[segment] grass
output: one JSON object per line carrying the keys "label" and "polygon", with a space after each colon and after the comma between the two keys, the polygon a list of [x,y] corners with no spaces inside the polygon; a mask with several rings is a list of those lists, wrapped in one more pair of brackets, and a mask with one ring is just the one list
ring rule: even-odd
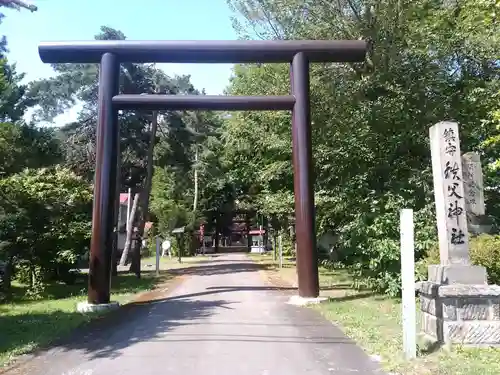
{"label": "grass", "polygon": [[[45,346],[55,340],[68,334],[75,328],[102,314],[83,314],[76,312],[76,303],[86,300],[87,286],[87,277],[83,274],[74,285],[67,285],[60,283],[54,283],[46,286],[45,290],[38,300],[24,298],[26,287],[18,284],[13,285],[13,297],[9,303],[0,305],[0,366],[6,365],[19,355],[31,352],[38,348]],[[173,277],[163,272],[158,278],[153,271],[142,271],[142,279],[137,279],[132,273],[119,273],[112,281],[112,300],[124,304],[131,301],[139,293],[153,289],[157,284],[168,280]]]}
{"label": "grass", "polygon": [[[378,295],[366,290],[359,291],[351,288],[352,280],[344,270],[337,270],[333,271],[320,268],[320,279],[321,295],[329,297],[329,301],[313,307],[319,311],[329,320],[336,323],[347,335],[353,339],[370,354],[380,357],[382,367],[391,374],[408,375],[485,375],[500,374],[500,349],[468,349],[461,347],[455,347],[450,351],[443,349],[428,351],[423,342],[419,343],[419,353],[417,359],[412,361],[404,360],[402,350],[401,314],[402,308],[400,301],[383,295]],[[293,262],[288,261],[285,267],[280,270],[275,268],[281,277],[292,285],[296,285],[296,274]],[[255,255],[249,257],[261,263],[273,264],[272,257]]]}

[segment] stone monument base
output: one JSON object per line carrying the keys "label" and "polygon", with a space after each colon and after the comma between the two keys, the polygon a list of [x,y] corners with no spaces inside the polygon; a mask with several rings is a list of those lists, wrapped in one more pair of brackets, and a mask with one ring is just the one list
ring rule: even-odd
{"label": "stone monument base", "polygon": [[290,298],[287,303],[292,305],[301,306],[305,306],[314,304],[318,304],[320,303],[328,300],[328,298],[324,297],[309,298],[296,295],[291,297]]}
{"label": "stone monument base", "polygon": [[496,285],[479,284],[475,285],[459,284],[444,285],[429,281],[420,283],[420,296],[422,316],[422,331],[430,338],[444,344],[460,344],[466,346],[482,347],[487,346],[500,346],[500,286]]}
{"label": "stone monument base", "polygon": [[447,265],[428,265],[428,281],[439,284],[459,284],[474,285],[487,284],[487,272],[485,267],[475,265],[463,264],[451,264]]}
{"label": "stone monument base", "polygon": [[116,309],[120,306],[118,302],[112,302],[105,304],[92,304],[86,301],[85,302],[81,302],[77,304],[77,311],[81,313],[87,313],[102,312]]}

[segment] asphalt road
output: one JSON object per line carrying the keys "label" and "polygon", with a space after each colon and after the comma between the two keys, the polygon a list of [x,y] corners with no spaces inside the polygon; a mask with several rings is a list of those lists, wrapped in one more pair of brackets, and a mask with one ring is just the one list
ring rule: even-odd
{"label": "asphalt road", "polygon": [[249,261],[242,254],[227,254],[200,265],[198,271],[190,276],[163,299],[131,308],[119,313],[112,321],[61,344],[19,367],[13,374],[34,375],[163,375],[298,375],[311,374],[324,375],[382,374],[375,363],[337,328],[311,309],[293,306],[286,303],[293,291],[277,290],[266,284],[256,265]]}

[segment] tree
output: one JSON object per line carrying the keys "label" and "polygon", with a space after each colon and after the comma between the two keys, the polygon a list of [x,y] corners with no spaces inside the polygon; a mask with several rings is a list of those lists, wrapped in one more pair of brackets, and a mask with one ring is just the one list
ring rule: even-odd
{"label": "tree", "polygon": [[[19,74],[16,70],[16,65],[8,63],[6,55],[8,51],[6,37],[3,35],[0,41],[0,122],[12,121],[13,122],[21,120],[27,108],[35,104],[34,100],[27,94],[27,85],[21,84],[24,74]],[[22,1],[16,0],[0,0],[0,6],[17,9],[22,7],[27,8],[33,11],[36,10],[36,6],[29,5]],[[5,16],[0,12],[0,25]]]}
{"label": "tree", "polygon": [[4,7],[16,9],[24,8],[29,10],[32,12],[37,11],[38,9],[35,5],[29,4],[27,2],[20,0],[0,0],[0,7]]}
{"label": "tree", "polygon": [[[491,20],[495,1],[467,0],[455,2],[417,1],[344,1],[331,2],[319,0],[304,2],[296,0],[228,0],[240,17],[235,17],[235,25],[243,38],[282,39],[365,39],[369,46],[366,61],[358,64],[316,64],[311,66],[311,95],[317,226],[318,234],[328,231],[335,232],[339,238],[337,253],[361,283],[391,293],[398,293],[399,270],[397,213],[401,207],[413,207],[418,218],[417,258],[422,256],[435,239],[428,127],[441,120],[450,119],[459,121],[463,151],[482,150],[492,162],[495,158],[493,149],[481,141],[493,140],[498,132],[490,122],[484,122],[498,106],[499,79],[498,48],[499,23]],[[223,138],[228,140],[224,154],[225,163],[233,168],[232,179],[246,188],[250,203],[267,214],[284,213],[290,210],[293,196],[290,154],[290,118],[287,114],[241,113],[226,121]],[[289,92],[289,74],[287,65],[237,65],[229,90],[233,95],[280,95]],[[488,206],[495,207],[497,199],[492,194]]]}
{"label": "tree", "polygon": [[32,125],[4,123],[0,125],[0,160],[4,160],[0,167],[0,178],[19,172],[26,168],[38,168],[52,165],[62,161],[62,156],[59,142],[52,129],[46,128],[38,128]]}
{"label": "tree", "polygon": [[[98,80],[98,64],[56,64],[52,66],[58,74],[54,77],[40,80],[30,83],[30,94],[38,100],[39,107],[35,114],[34,120],[50,121],[55,117],[80,102],[83,107],[76,122],[63,127],[59,133],[64,143],[64,150],[66,162],[74,171],[83,176],[90,182],[94,177],[97,110]],[[144,178],[145,168],[144,164],[148,141],[147,126],[149,119],[146,114],[138,112],[126,112],[119,115],[121,147],[121,180],[124,187],[136,188]],[[122,64],[120,76],[120,92],[131,93],[141,93],[150,91],[152,76],[155,70],[149,65],[129,64]],[[103,26],[100,34],[96,35],[96,39],[104,40],[117,39],[125,39],[125,35],[119,31]]]}
{"label": "tree", "polygon": [[192,250],[191,237],[192,231],[202,222],[206,221],[208,212],[217,208],[216,195],[220,186],[224,185],[224,174],[220,164],[220,151],[222,147],[219,130],[221,125],[221,120],[219,116],[211,112],[187,112],[182,114],[183,121],[176,126],[171,125],[167,128],[160,126],[160,135],[155,152],[157,156],[157,163],[155,167],[151,197],[151,209],[158,223],[159,231],[165,235],[175,228],[182,226],[186,227],[185,244]]}
{"label": "tree", "polygon": [[35,104],[33,99],[27,95],[27,85],[21,84],[21,80],[24,78],[24,74],[18,74],[16,71],[16,64],[9,65],[5,57],[2,57],[0,61],[0,90],[1,94],[0,101],[0,122],[16,122],[21,120],[27,109]]}
{"label": "tree", "polygon": [[193,203],[192,208],[194,213],[198,212],[200,198],[205,190],[200,187],[200,178],[204,181],[203,186],[206,186],[214,182],[214,180],[222,178],[220,168],[221,168],[216,151],[221,146],[220,139],[220,128],[222,123],[219,117],[212,112],[207,112],[203,113],[197,112],[187,113],[186,119],[187,127],[186,131],[192,136],[192,147],[191,145],[193,176]]}
{"label": "tree", "polygon": [[[0,178],[19,172],[25,168],[36,168],[51,165],[60,161],[61,155],[60,146],[54,132],[50,129],[38,127],[32,124],[28,125],[24,123],[23,118],[28,108],[33,107],[37,102],[29,93],[28,85],[21,83],[25,75],[16,72],[16,64],[8,64],[7,53],[7,41],[4,36],[0,43],[0,159],[3,163],[0,167]],[[3,1],[0,6],[19,6],[20,2]],[[4,16],[0,14],[0,22]]]}
{"label": "tree", "polygon": [[126,227],[127,228],[126,235],[126,239],[121,257],[119,262],[121,266],[124,266],[127,260],[132,241],[133,227],[135,220],[137,206],[139,198],[139,194],[135,194],[133,202],[130,213],[130,217],[128,220]]}
{"label": "tree", "polygon": [[[159,114],[156,110],[152,114],[146,164],[146,175],[140,197],[141,206],[139,212],[137,231],[138,238],[142,238],[144,235],[145,222],[149,211],[149,203],[152,186],[152,181],[154,165],[154,150],[157,137]],[[189,82],[189,77],[179,78],[178,76],[175,88],[172,87],[172,82],[162,71],[155,71],[152,80],[152,92],[156,94],[160,94],[164,93],[171,94],[180,89],[184,93],[190,93],[194,91],[193,87]],[[137,277],[140,277],[140,250],[142,241],[136,241],[130,270],[136,273]],[[179,121],[179,115],[169,112],[164,115],[163,121]]]}
{"label": "tree", "polygon": [[43,287],[43,280],[54,279],[71,282],[69,270],[76,265],[77,260],[88,251],[91,226],[91,209],[92,195],[90,186],[68,169],[57,166],[52,168],[29,169],[0,180],[0,232],[4,241],[0,256],[11,262],[25,278],[30,281],[31,291],[36,295]]}
{"label": "tree", "polygon": [[[189,154],[185,148],[191,148],[193,136],[189,131],[185,131],[185,113],[173,111],[164,111],[152,116],[148,113],[137,111],[130,111],[119,114],[121,149],[121,188],[131,188],[135,192],[140,192],[139,206],[136,224],[138,237],[142,237],[148,212],[148,204],[153,163],[161,166],[170,165],[187,165],[191,163]],[[55,64],[54,68],[58,74],[54,77],[33,82],[30,87],[30,95],[41,105],[35,115],[35,119],[51,120],[55,116],[79,102],[83,103],[83,109],[80,113],[78,121],[62,128],[60,134],[63,144],[63,150],[66,165],[90,182],[94,176],[95,153],[95,128],[97,120],[98,66],[94,64]],[[169,77],[161,70],[150,64],[122,64],[120,74],[120,93],[135,94],[147,93],[164,94],[195,94],[199,92],[191,85],[189,76]],[[114,40],[124,40],[126,35],[109,27],[102,27],[101,32],[95,39]],[[131,270],[140,275],[140,241],[137,242],[133,252]],[[154,151],[159,138],[156,133],[156,127],[163,128],[166,136],[159,146],[161,152]],[[156,161],[153,152],[157,157]]]}

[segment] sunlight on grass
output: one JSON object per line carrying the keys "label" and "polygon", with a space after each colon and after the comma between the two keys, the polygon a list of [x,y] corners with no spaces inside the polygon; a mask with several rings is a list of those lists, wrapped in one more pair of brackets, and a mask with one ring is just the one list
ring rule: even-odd
{"label": "sunlight on grass", "polygon": [[[417,375],[485,375],[500,374],[500,349],[476,349],[454,348],[451,352],[441,349],[433,353],[426,354],[421,349],[419,356],[416,360],[409,362],[404,359],[402,351],[402,306],[398,300],[384,296],[360,292],[347,288],[344,295],[331,293],[329,302],[313,307],[321,312],[330,320],[338,324],[348,336],[357,341],[367,352],[381,356],[383,368],[394,374]],[[332,272],[321,269],[320,274],[321,284],[330,284],[331,286],[340,285],[345,288],[346,283],[350,283],[350,279],[346,272],[341,270]]]}

